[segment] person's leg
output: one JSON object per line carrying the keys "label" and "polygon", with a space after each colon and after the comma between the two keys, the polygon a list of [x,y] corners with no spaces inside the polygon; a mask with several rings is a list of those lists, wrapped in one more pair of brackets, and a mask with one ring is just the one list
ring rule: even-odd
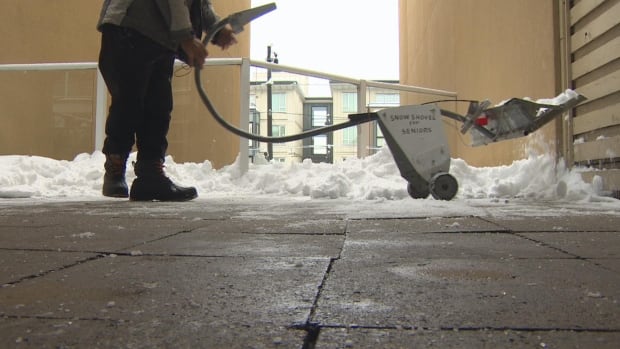
{"label": "person's leg", "polygon": [[173,107],[173,98],[171,81],[174,67],[174,54],[165,55],[156,60],[153,64],[149,82],[144,99],[144,117],[141,123],[136,130],[136,137],[138,152],[138,161],[145,159],[149,160],[164,159],[168,148],[167,136],[171,119],[171,114]]}
{"label": "person's leg", "polygon": [[128,154],[134,144],[136,129],[144,118],[144,106],[152,69],[153,51],[140,42],[144,39],[130,29],[109,25],[103,28],[102,37],[102,42],[99,60],[99,68],[105,81],[111,96],[111,103],[106,123],[106,137],[103,149],[104,154]]}
{"label": "person's leg", "polygon": [[144,120],[136,127],[136,139],[138,151],[137,160],[134,169],[137,177],[131,185],[130,200],[137,200],[184,201],[194,199],[197,195],[196,189],[192,187],[185,188],[176,185],[165,175],[163,163],[168,145],[167,138],[173,105],[173,101],[171,81],[174,67],[174,56],[171,52],[169,55],[163,55],[153,63],[149,83],[145,97],[144,109]]}
{"label": "person's leg", "polygon": [[144,117],[144,101],[152,68],[150,64],[152,52],[141,42],[142,38],[130,29],[107,25],[102,29],[102,39],[99,60],[99,68],[105,81],[111,96],[111,103],[105,127],[106,135],[104,143],[103,152],[106,156],[104,181],[102,193],[106,196],[117,197],[128,197],[128,189],[125,180],[126,160],[134,144],[136,127]]}

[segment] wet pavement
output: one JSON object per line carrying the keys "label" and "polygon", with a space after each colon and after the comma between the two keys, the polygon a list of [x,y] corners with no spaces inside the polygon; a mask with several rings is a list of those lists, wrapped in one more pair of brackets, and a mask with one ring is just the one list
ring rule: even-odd
{"label": "wet pavement", "polygon": [[433,215],[413,211],[382,209],[386,203],[367,204],[358,208],[343,200],[245,200],[241,198],[219,198],[180,203],[138,203],[121,200],[100,200],[73,202],[0,201],[0,348],[619,348],[620,340],[620,213],[614,211],[581,212],[540,204],[542,209],[479,209],[458,214],[460,206],[441,208]]}

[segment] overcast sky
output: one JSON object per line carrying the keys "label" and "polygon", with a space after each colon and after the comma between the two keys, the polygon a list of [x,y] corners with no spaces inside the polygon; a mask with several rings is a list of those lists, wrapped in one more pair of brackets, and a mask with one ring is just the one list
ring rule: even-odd
{"label": "overcast sky", "polygon": [[380,80],[395,80],[399,79],[398,34],[398,0],[371,1],[367,0],[252,0],[253,7],[273,2],[278,6],[276,10],[252,22],[251,29],[251,59],[265,60],[267,56],[267,46],[271,44],[278,57],[281,64],[356,78]]}

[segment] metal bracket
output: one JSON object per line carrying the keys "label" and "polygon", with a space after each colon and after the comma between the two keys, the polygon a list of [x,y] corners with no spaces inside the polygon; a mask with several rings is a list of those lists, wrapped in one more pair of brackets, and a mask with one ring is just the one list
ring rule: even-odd
{"label": "metal bracket", "polygon": [[461,128],[461,133],[464,134],[470,129],[476,120],[489,106],[491,104],[489,100],[485,100],[481,102],[471,102],[469,106],[467,115],[465,116],[465,120]]}

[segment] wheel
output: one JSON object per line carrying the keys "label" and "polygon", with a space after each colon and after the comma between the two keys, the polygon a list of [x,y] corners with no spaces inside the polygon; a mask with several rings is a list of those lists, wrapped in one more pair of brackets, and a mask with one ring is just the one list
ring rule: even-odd
{"label": "wheel", "polygon": [[448,201],[454,198],[457,193],[458,189],[458,183],[454,176],[453,176],[448,173],[438,173],[432,177],[430,182],[429,187],[430,192],[435,199],[440,200],[444,200]]}
{"label": "wheel", "polygon": [[427,198],[430,194],[428,183],[424,182],[423,183],[423,184],[418,183],[408,182],[407,189],[408,192],[411,197],[415,199],[423,199]]}

